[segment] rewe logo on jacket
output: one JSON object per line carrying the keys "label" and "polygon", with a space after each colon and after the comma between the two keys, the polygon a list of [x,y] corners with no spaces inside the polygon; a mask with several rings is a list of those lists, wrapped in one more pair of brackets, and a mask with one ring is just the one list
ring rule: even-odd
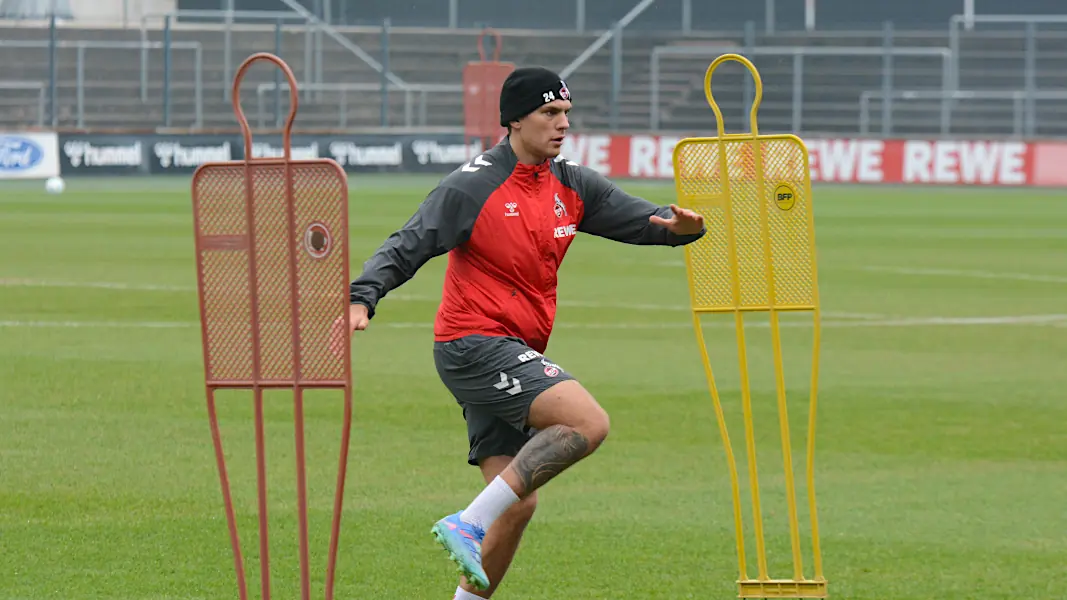
{"label": "rewe logo on jacket", "polygon": [[573,224],[557,227],[554,230],[554,237],[558,239],[559,238],[571,237],[576,235],[577,229],[577,225]]}

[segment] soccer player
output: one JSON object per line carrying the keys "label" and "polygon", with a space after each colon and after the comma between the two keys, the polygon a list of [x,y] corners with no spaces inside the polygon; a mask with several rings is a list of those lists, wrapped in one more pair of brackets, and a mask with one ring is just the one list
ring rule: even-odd
{"label": "soccer player", "polygon": [[576,233],[582,232],[629,244],[675,246],[691,243],[706,233],[701,215],[674,205],[660,206],[628,194],[595,171],[560,156],[572,102],[571,92],[557,74],[542,68],[518,68],[505,80],[500,97],[500,123],[509,133],[500,143],[449,174],[432,190],[408,222],[385,240],[350,286],[350,323],[353,330],[365,330],[383,296],[407,282],[430,258],[449,254],[442,299],[435,321],[434,361],[440,377],[463,410],[470,447],[468,463],[479,467],[487,485],[467,507],[438,521],[431,530],[463,574],[454,599],[465,600],[489,598],[505,575],[536,505],[536,490],[598,448],[609,433],[609,417],[591,394],[566,370],[545,356],[556,308],[557,271]]}

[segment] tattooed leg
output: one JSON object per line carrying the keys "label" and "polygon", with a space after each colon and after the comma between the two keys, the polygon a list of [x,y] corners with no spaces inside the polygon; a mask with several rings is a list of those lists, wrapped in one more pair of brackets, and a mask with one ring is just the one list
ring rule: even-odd
{"label": "tattooed leg", "polygon": [[590,443],[586,436],[572,427],[565,425],[553,425],[535,435],[521,450],[509,465],[509,469],[516,475],[521,485],[521,496],[528,495],[588,454]]}
{"label": "tattooed leg", "polygon": [[576,381],[571,380],[554,386],[537,397],[531,406],[528,421],[530,425],[540,431],[524,445],[501,476],[512,488],[520,498],[533,492],[574,464],[592,453],[608,435],[609,423],[607,415],[591,395]]}

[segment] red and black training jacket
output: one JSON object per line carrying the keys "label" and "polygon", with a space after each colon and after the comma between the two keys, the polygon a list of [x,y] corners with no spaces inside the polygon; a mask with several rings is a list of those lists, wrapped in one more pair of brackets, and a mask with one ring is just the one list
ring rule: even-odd
{"label": "red and black training jacket", "polygon": [[651,214],[671,218],[671,209],[625,193],[597,171],[560,157],[535,166],[519,162],[506,137],[501,143],[447,175],[427,197],[404,226],[392,234],[364,264],[362,274],[350,285],[350,302],[366,305],[372,318],[379,300],[412,278],[427,261],[445,253],[449,254],[442,298],[435,321],[435,340],[447,341],[471,334],[516,336],[537,352],[545,352],[556,312],[557,272],[576,233],[582,232],[628,244],[674,246],[692,243],[705,233],[680,236],[648,221]]}

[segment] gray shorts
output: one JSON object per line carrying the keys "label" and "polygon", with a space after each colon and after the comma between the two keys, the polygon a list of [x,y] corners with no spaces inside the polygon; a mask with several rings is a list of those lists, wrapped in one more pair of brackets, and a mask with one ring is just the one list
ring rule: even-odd
{"label": "gray shorts", "polygon": [[537,396],[559,382],[575,379],[562,368],[515,337],[471,335],[451,341],[434,343],[435,364],[442,381],[462,408],[467,425],[470,448],[468,463],[477,466],[480,459],[492,456],[514,456],[536,431],[527,425],[528,410]]}

